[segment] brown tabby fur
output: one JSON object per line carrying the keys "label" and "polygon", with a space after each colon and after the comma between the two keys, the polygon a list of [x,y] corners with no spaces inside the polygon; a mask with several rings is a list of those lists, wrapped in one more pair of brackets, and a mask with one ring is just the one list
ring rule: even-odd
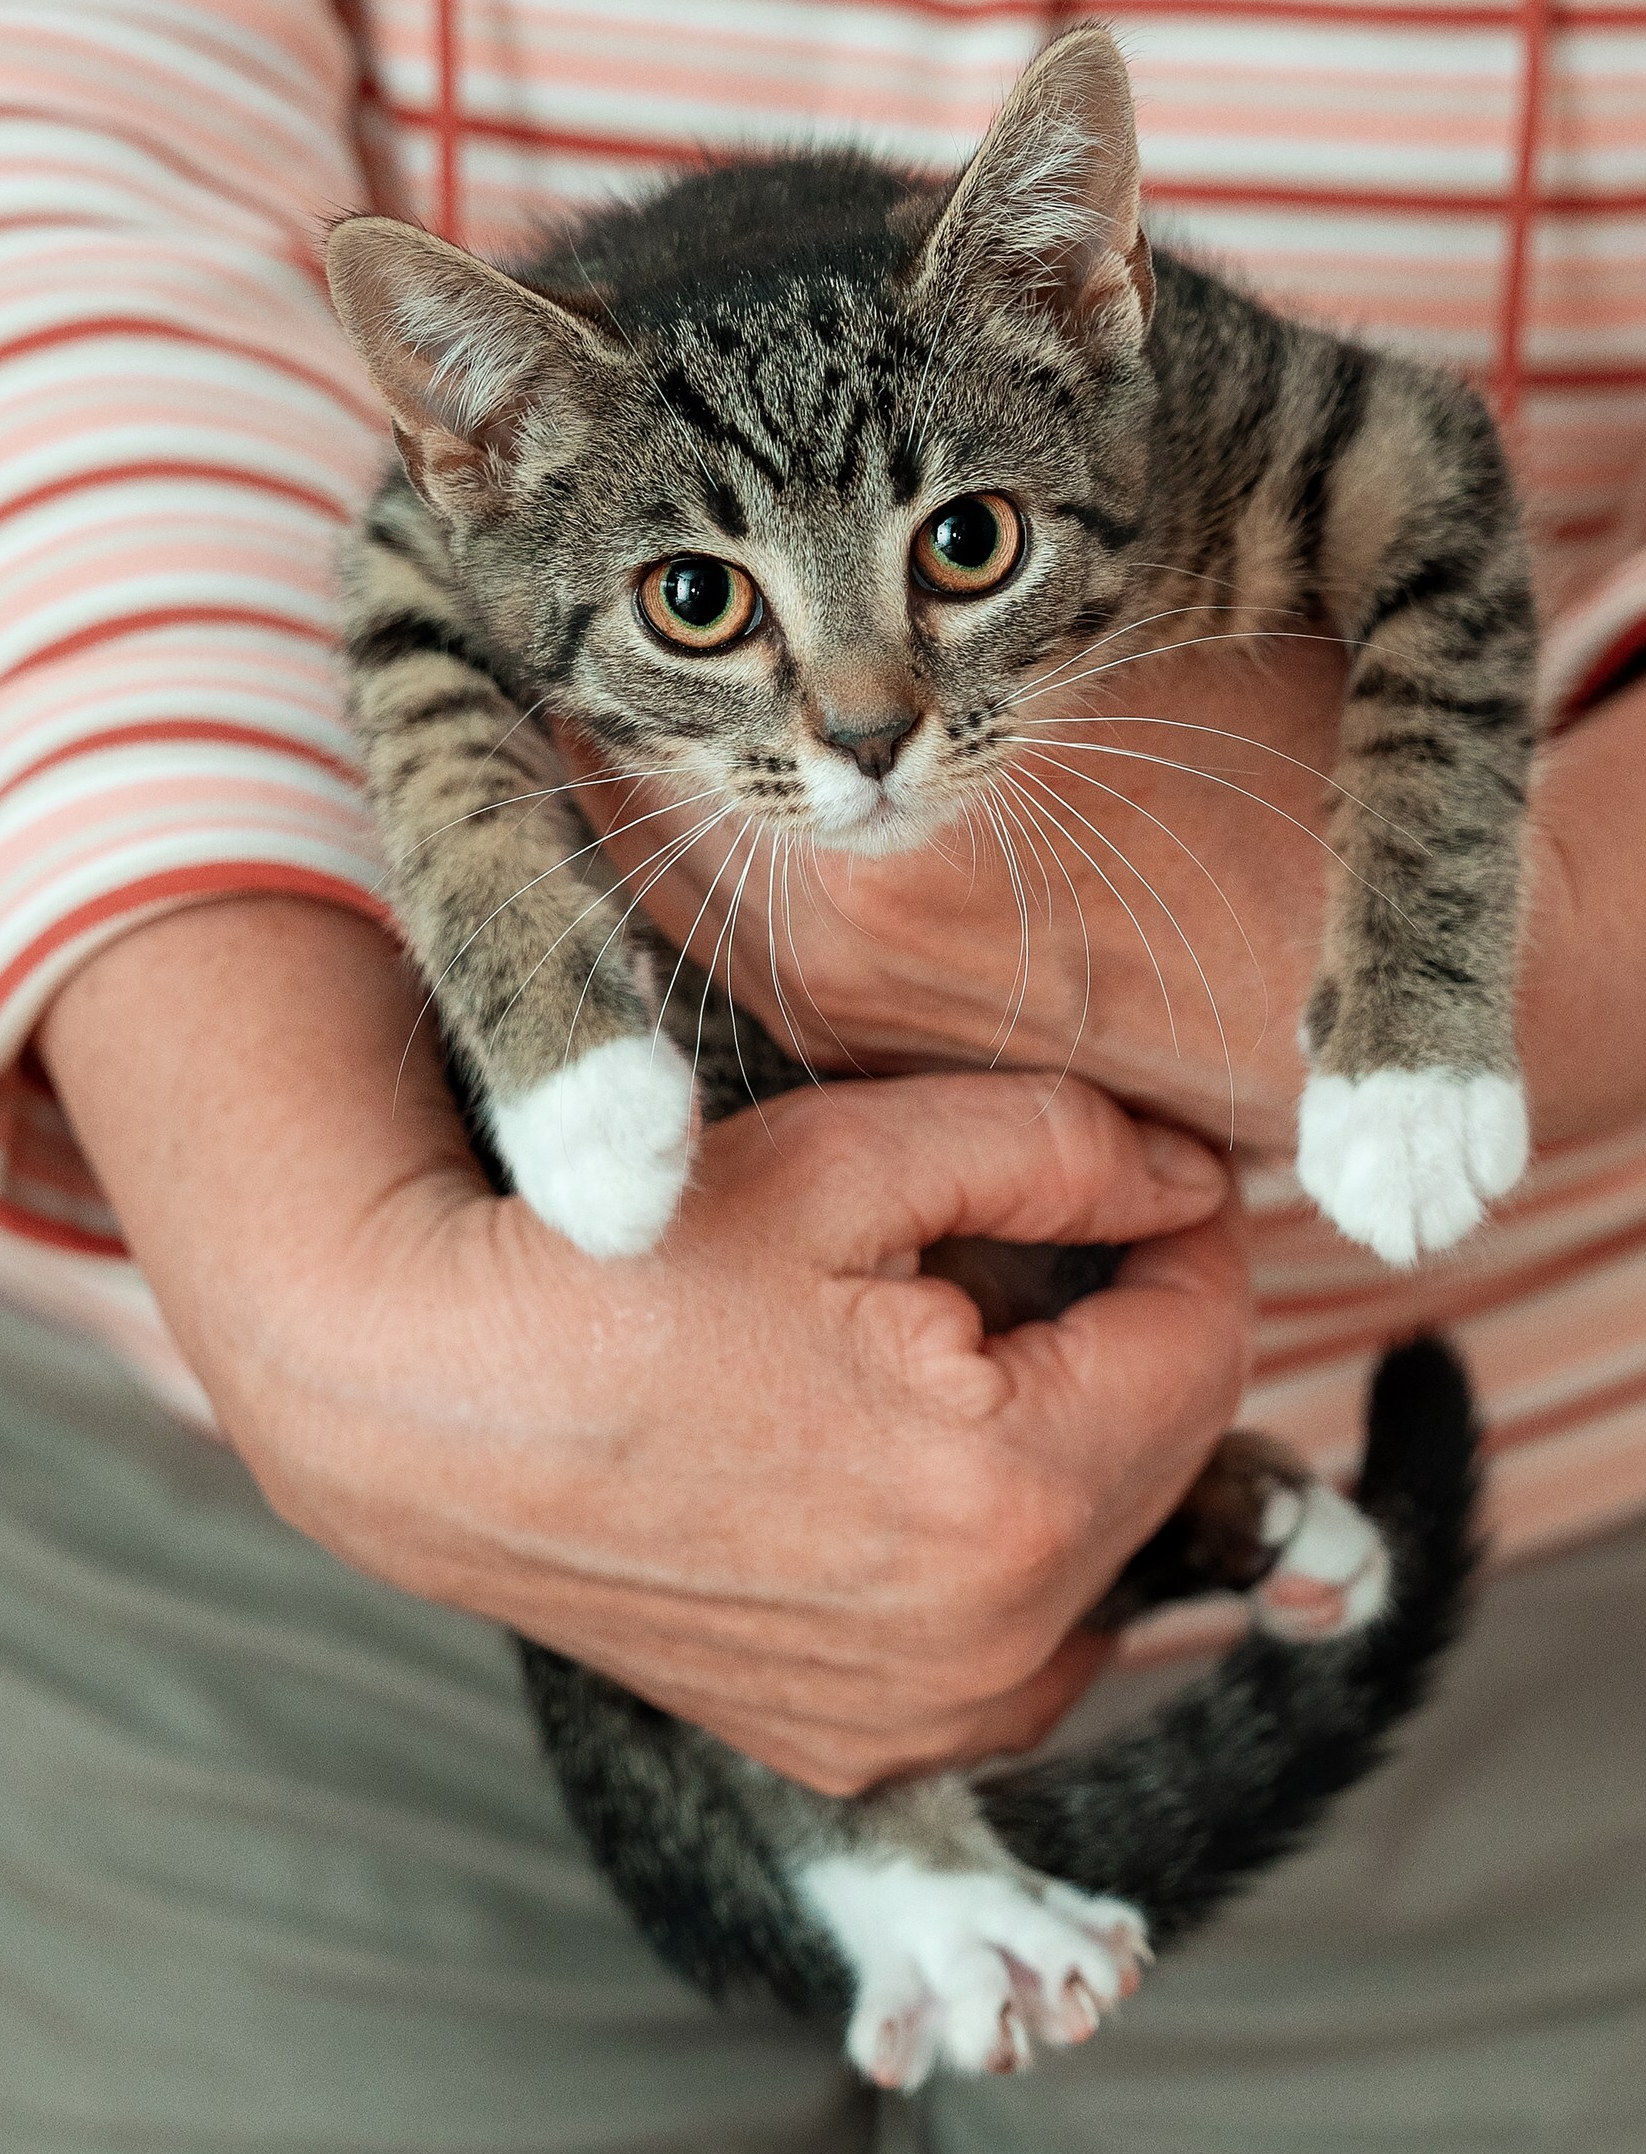
{"label": "brown tabby fur", "polygon": [[[842,840],[870,850],[917,843],[975,806],[1014,757],[1014,698],[1101,644],[1106,656],[1196,634],[1315,624],[1350,654],[1331,842],[1341,857],[1308,1024],[1316,1068],[1346,1079],[1388,1070],[1513,1074],[1512,1000],[1534,623],[1513,491],[1486,411],[1460,383],[1293,321],[1141,236],[1129,92],[1111,41],[1091,28],[1061,41],[1028,74],[965,174],[939,187],[840,152],[725,165],[593,218],[510,276],[386,219],[346,220],[332,238],[338,308],[391,405],[403,461],[362,522],[348,560],[347,647],[352,703],[403,923],[482,1105],[520,1097],[602,1043],[653,1032],[663,966],[563,793],[546,717],[583,729],[615,763],[779,838],[815,834],[829,726],[911,721],[877,823]],[[845,1805],[785,1784],[534,1648],[530,1679],[569,1793],[626,1895],[675,1962],[711,1985],[751,1972],[797,1998],[842,1997],[838,1957],[794,1903],[796,1865],[826,1850],[911,1851],[933,1870],[998,1871],[1040,1891],[961,1782],[944,1780]],[[1172,1757],[1215,1745],[1193,1801],[1140,1752],[1101,1801],[1068,1778],[1058,1799],[1114,1844],[1125,1802],[1176,1819],[1225,1790],[1270,1790],[1269,1763],[1316,1732],[1333,1762],[1293,1774],[1293,1817],[1365,1766],[1448,1628],[1463,1567],[1468,1415],[1456,1378],[1423,1366],[1445,1397],[1446,1541],[1425,1617],[1381,1662],[1258,1658],[1227,1680]],[[633,593],[646,566],[677,554],[731,555],[765,590],[767,628],[713,660],[664,647],[637,617]],[[910,532],[945,500],[989,488],[1015,500],[1031,534],[1022,568],[987,600],[942,602],[909,581]],[[1288,1470],[1261,1451],[1224,1453],[1194,1536],[1133,1577],[1131,1605],[1265,1569],[1257,1496]],[[1269,1858],[1295,1827],[1272,1824],[1172,1855],[1143,1833],[1134,1888],[1164,1922],[1217,1896],[1206,1877]],[[735,1072],[713,995],[709,1110],[795,1076],[751,1027]],[[663,1014],[690,1047],[698,994]]]}

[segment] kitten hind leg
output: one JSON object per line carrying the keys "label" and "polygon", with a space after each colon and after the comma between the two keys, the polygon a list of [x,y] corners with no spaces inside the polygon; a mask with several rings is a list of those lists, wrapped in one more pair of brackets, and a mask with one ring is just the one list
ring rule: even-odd
{"label": "kitten hind leg", "polygon": [[1088,1619],[1091,1628],[1114,1629],[1153,1608],[1216,1591],[1252,1592],[1256,1622],[1271,1633],[1302,1641],[1338,1636],[1374,1620],[1388,1605],[1391,1576],[1389,1552],[1377,1525],[1359,1507],[1322,1480],[1282,1445],[1262,1435],[1238,1431],[1224,1437],[1178,1509],[1136,1555]]}
{"label": "kitten hind leg", "polygon": [[[539,1718],[571,1809],[617,1889],[670,1962],[713,1992],[754,1977],[793,2002],[844,2006],[848,2055],[878,2085],[911,2090],[938,2068],[964,2074],[1020,2070],[1040,2047],[1077,2045],[1137,1986],[1150,1957],[1149,1923],[1138,1907],[1114,1892],[1078,1890],[1015,1857],[983,1813],[981,1796],[955,1775],[909,1782],[858,1800],[830,1798],[787,1780],[542,1648],[525,1642],[521,1648]],[[1095,1620],[1114,1623],[1160,1601],[1221,1586],[1257,1586],[1262,1627],[1305,1643],[1364,1627],[1387,1598],[1387,1559],[1374,1524],[1278,1446],[1258,1436],[1226,1437],[1179,1514],[1132,1565]],[[1080,1841],[1091,1882],[1106,1869],[1101,1832]]]}
{"label": "kitten hind leg", "polygon": [[[1008,2072],[1027,2066],[1036,2044],[1059,2048],[1086,2040],[1102,2016],[1135,1990],[1151,1954],[1142,1911],[1118,1896],[1086,1894],[1026,1866],[1004,1849],[965,1783],[946,1777],[895,1789],[834,1814],[839,1843],[808,1854],[791,1869],[797,1894],[819,1919],[855,1979],[847,2051],[868,2077],[887,2087],[911,2088],[934,2070]],[[1386,1610],[1392,1589],[1389,1551],[1374,1521],[1269,1438],[1239,1431],[1224,1438],[1178,1510],[1138,1555],[1090,1619],[1094,1627],[1115,1627],[1151,1607],[1215,1590],[1251,1590],[1257,1626],[1292,1643],[1323,1642],[1365,1628]]]}
{"label": "kitten hind leg", "polygon": [[[854,1976],[847,2053],[879,2085],[910,2089],[939,2067],[963,2073],[1015,2071],[1029,2064],[1035,2044],[1061,2048],[1087,2039],[1103,2015],[1135,1990],[1150,1956],[1145,1916],[1122,1898],[1081,1892],[1019,1863],[985,1822],[972,1789],[953,1777],[910,1784],[832,1813],[834,1844],[807,1852],[790,1870],[797,1894],[819,1919]],[[1137,1556],[1089,1621],[1112,1628],[1151,1607],[1214,1590],[1251,1590],[1257,1627],[1292,1643],[1324,1642],[1365,1628],[1389,1606],[1392,1563],[1374,1520],[1269,1438],[1239,1431],[1224,1438],[1178,1510]]]}
{"label": "kitten hind leg", "polygon": [[963,2074],[1012,2072],[1028,2066],[1036,2043],[1063,2048],[1089,2039],[1101,2017],[1135,1989],[1148,1954],[1146,1926],[1138,1910],[1117,1899],[1085,1894],[1034,1873],[1012,1858],[982,1817],[975,1796],[960,1780],[947,1776],[888,1791],[849,1808],[850,1837],[797,1861],[792,1872],[796,1892],[826,1928],[853,1976],[854,1996],[847,2029],[847,2052],[866,2076],[884,2087],[910,2090],[940,2066]]}

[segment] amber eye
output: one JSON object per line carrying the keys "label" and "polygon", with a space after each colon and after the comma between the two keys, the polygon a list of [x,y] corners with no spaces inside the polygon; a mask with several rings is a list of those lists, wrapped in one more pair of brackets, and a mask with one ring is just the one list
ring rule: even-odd
{"label": "amber eye", "polygon": [[640,609],[648,625],[659,635],[679,647],[704,652],[722,649],[749,632],[761,618],[762,604],[758,588],[742,569],[713,557],[681,554],[654,566],[643,576],[638,595]]}
{"label": "amber eye", "polygon": [[941,595],[956,597],[980,595],[1000,585],[1016,566],[1023,549],[1024,528],[1018,512],[1003,495],[991,493],[966,495],[949,502],[927,520],[915,537],[911,561],[918,580]]}

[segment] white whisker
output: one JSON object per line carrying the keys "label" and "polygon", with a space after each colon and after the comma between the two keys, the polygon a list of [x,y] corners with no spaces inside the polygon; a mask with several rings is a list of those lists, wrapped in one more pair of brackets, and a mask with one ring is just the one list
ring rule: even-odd
{"label": "white whisker", "polygon": [[[1342,784],[1335,776],[1258,738],[1194,722],[1173,720],[1144,714],[1095,714],[1023,721],[1054,727],[1060,725],[1145,725],[1202,733],[1262,751],[1313,777],[1411,843],[1428,854],[1429,850],[1421,839]],[[1053,745],[1073,746],[1077,743],[1059,741],[1054,734],[1047,734]]]}
{"label": "white whisker", "polygon": [[[1164,914],[1189,957],[1207,997],[1225,1063],[1229,1097],[1230,1127],[1229,1146],[1233,1149],[1236,1131],[1236,1091],[1232,1060],[1217,999],[1197,953],[1173,912],[1158,892],[1118,845],[1056,793],[1046,782],[1029,771],[1023,775],[1054,799],[1120,861],[1141,884]],[[1065,828],[1058,817],[1048,810],[1051,819],[1080,850],[1079,844]]]}
{"label": "white whisker", "polygon": [[1137,801],[1073,766],[1066,765],[1044,751],[1029,750],[1032,757],[1084,782],[1143,816],[1179,849],[1210,884],[1225,908],[1242,942],[1249,960],[1258,978],[1263,997],[1263,1019],[1256,1046],[1266,1037],[1271,1015],[1270,998],[1265,973],[1237,911],[1218,880],[1180,836],[1165,822]]}
{"label": "white whisker", "polygon": [[[1059,677],[1086,658],[1117,640],[1163,619],[1203,614],[1205,608],[1195,605],[1168,608],[1115,627],[1068,656],[1035,684],[1032,692],[1039,692],[1059,683]],[[1002,700],[997,709],[1007,708],[1021,694],[1030,691],[1014,691],[1013,695]]]}
{"label": "white whisker", "polygon": [[[790,1049],[811,1081],[821,1089],[822,1081],[813,1067],[800,1040],[797,1026],[780,978],[777,957],[776,928],[776,878],[778,858],[778,841],[773,841],[769,857],[767,922],[768,956],[773,987],[781,1018],[788,1034]],[[787,906],[787,871],[790,840],[786,833],[781,836],[784,870],[784,901]]]}
{"label": "white whisker", "polygon": [[[1037,849],[1025,831],[1025,842],[1029,844],[1030,850],[1041,877],[1048,930],[1053,925],[1053,915],[1052,888],[1049,875]],[[996,797],[1003,812],[1010,814],[1011,809],[1004,796],[997,792]],[[1022,826],[1014,815],[1012,819],[1021,832]]]}
{"label": "white whisker", "polygon": [[679,955],[659,1007],[652,1046],[654,1060],[660,1040],[668,1004],[686,962],[692,940],[706,915],[721,880],[735,855],[736,846],[750,827],[751,819],[745,821],[742,832],[732,842],[711,881],[689,931],[682,940]]}
{"label": "white whisker", "polygon": [[[1163,574],[1179,576],[1185,579],[1202,581],[1231,590],[1238,590],[1238,582],[1233,579],[1190,570],[1180,565],[1135,559],[1129,565]],[[1301,608],[1273,608],[1268,610],[1291,613],[1302,612]]]}
{"label": "white whisker", "polygon": [[1051,1093],[1040,1111],[1044,1113],[1056,1091],[1068,1075],[1083,1039],[1090,1013],[1093,983],[1091,946],[1078,891],[1051,837],[1035,811],[1035,805],[1031,798],[1009,773],[1002,773],[1005,780],[1017,793],[1024,812],[1033,826],[1046,838],[1047,847],[1070,892],[1083,943],[1084,977],[1082,1008],[1066,1059]]}
{"label": "white whisker", "polygon": [[[733,985],[733,956],[736,926],[742,899],[761,841],[761,832],[754,830],[748,859],[733,895],[726,924],[726,985],[728,1016],[735,1056],[744,1086],[768,1136],[775,1146],[775,1140],[765,1116],[763,1106],[750,1078],[741,1047]],[[698,1065],[707,1001],[713,987],[713,971],[719,955],[718,942],[711,961],[700,1008],[697,1039],[693,1062],[694,1076]]]}
{"label": "white whisker", "polygon": [[[1298,818],[1282,808],[1219,774],[1138,751],[1110,745],[1058,741],[1054,744],[1069,752],[1104,755],[1156,765],[1223,787],[1267,809],[1298,830],[1324,851],[1356,881],[1387,905],[1410,926],[1417,927],[1394,899],[1356,871],[1330,843]],[[1006,736],[1013,745],[1038,746],[1044,744],[1030,736]]]}
{"label": "white whisker", "polygon": [[[793,929],[788,870],[791,855],[787,838],[783,886],[785,905],[785,936],[802,993],[848,1064],[862,1077],[868,1074],[841,1037],[827,1014],[818,1003],[806,980]],[[817,906],[810,889],[804,850],[796,847],[792,855],[800,869],[803,892],[815,915]]]}
{"label": "white whisker", "polygon": [[1042,805],[1042,811],[1093,870],[1125,913],[1142,943],[1161,992],[1174,1054],[1181,1059],[1181,1051],[1170,992],[1163,971],[1151,942],[1136,913],[1113,880],[1079,843],[1050,809]]}
{"label": "white whisker", "polygon": [[998,795],[992,779],[986,782],[989,797],[980,803],[996,835],[1007,869],[1018,911],[1020,930],[1020,950],[1006,1009],[988,1045],[993,1049],[989,1067],[995,1067],[1004,1053],[1026,1000],[1028,986],[1030,929],[1027,898],[1008,831],[996,805]]}
{"label": "white whisker", "polygon": [[[695,803],[719,792],[719,787],[710,787],[680,800],[674,800],[603,833],[578,849],[565,855],[547,872],[554,873],[596,851],[611,838],[620,836],[659,816]],[[407,851],[408,858],[451,830],[494,810],[541,800],[576,788],[583,781],[569,781],[561,785],[487,804],[465,813],[426,835]],[[649,772],[634,774],[622,774],[622,778],[604,782],[640,782],[667,772]],[[517,831],[526,818],[521,818],[514,827]]]}
{"label": "white whisker", "polygon": [[1049,679],[1043,683],[1013,692],[994,706],[997,713],[1056,689],[1068,689],[1081,682],[1141,661],[1220,641],[1232,640],[1248,644],[1263,640],[1306,640],[1332,644],[1340,648],[1350,648],[1349,640],[1338,636],[1304,631],[1268,630],[1210,632],[1124,654],[1062,680]]}
{"label": "white whisker", "polygon": [[522,726],[538,715],[551,699],[546,694],[518,711],[516,718],[490,746],[481,761],[490,761]]}
{"label": "white whisker", "polygon": [[[657,882],[688,852],[695,843],[731,811],[728,806],[701,821],[693,830],[668,840],[643,863],[641,871],[654,869],[609,931],[590,966],[569,1028],[562,1056],[562,1067],[570,1060],[572,1041],[584,1002],[604,954]],[[605,900],[607,893],[601,892],[547,948],[522,979],[493,1026],[493,1036],[522,993],[568,935]]]}

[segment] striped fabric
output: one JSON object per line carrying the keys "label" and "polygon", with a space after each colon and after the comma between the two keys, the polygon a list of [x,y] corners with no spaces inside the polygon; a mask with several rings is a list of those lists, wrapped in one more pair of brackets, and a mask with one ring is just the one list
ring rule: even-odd
{"label": "striped fabric", "polygon": [[[449,0],[4,0],[0,165],[0,1066],[0,1292],[106,1333],[183,1409],[204,1413],[24,1045],[53,988],[102,940],[156,909],[222,890],[302,890],[374,911],[377,864],[329,663],[331,552],[383,448],[380,416],[326,308],[314,242],[327,213],[371,201],[490,250],[521,244],[542,212],[632,187],[663,165],[749,143],[854,136],[920,166],[952,166],[1046,33],[1081,10],[1014,0]],[[1496,396],[1527,484],[1550,630],[1546,697],[1557,714],[1589,704],[1646,649],[1646,5],[1477,0],[1132,0],[1108,10],[1132,62],[1154,228],[1220,255],[1283,302],[1465,367]],[[1347,1462],[1365,1364],[1379,1339],[1418,1320],[1454,1323],[1481,1372],[1493,1427],[1496,1508],[1506,1548],[1534,1550],[1646,1507],[1646,1130],[1545,1159],[1490,1231],[1414,1282],[1396,1282],[1309,1217],[1287,1176],[1255,1176],[1261,1354],[1251,1411],[1332,1463]]]}

